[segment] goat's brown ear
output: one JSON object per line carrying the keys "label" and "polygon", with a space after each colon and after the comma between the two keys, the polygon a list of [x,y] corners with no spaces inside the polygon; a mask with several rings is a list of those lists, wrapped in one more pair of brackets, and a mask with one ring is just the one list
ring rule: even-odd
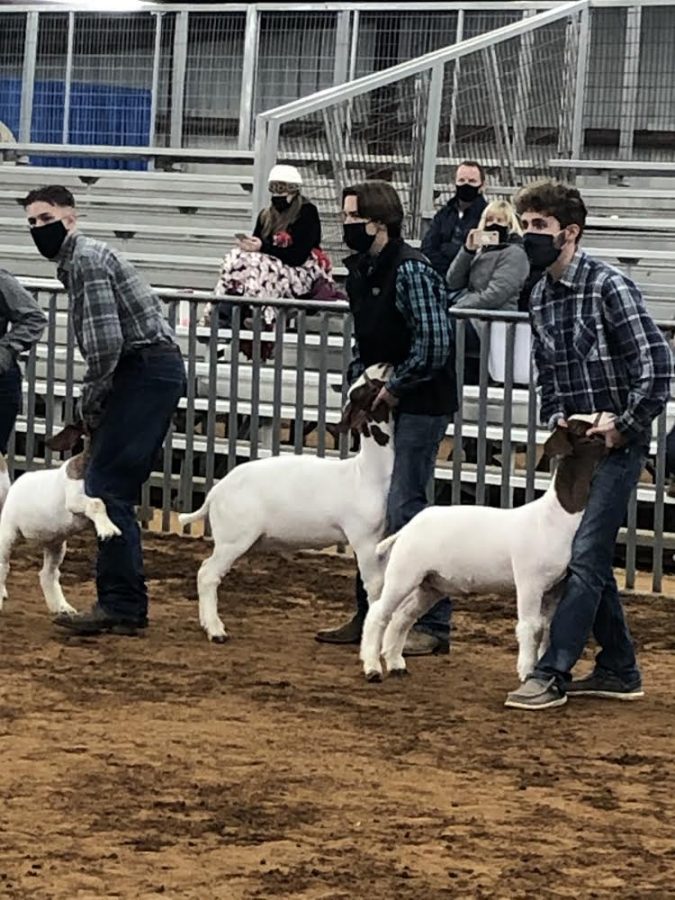
{"label": "goat's brown ear", "polygon": [[569,456],[572,452],[572,447],[567,429],[558,426],[544,444],[544,454],[550,459],[559,456]]}
{"label": "goat's brown ear", "polygon": [[81,426],[71,424],[66,426],[60,432],[45,441],[46,446],[57,452],[64,452],[72,450],[81,439],[84,432]]}

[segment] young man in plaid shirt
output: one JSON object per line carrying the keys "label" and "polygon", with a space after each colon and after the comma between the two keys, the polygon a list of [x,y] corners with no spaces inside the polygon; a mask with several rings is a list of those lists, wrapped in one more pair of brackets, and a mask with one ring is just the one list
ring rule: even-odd
{"label": "young man in plaid shirt", "polygon": [[122,534],[99,544],[97,567],[97,602],[89,612],[57,616],[55,621],[60,626],[81,634],[109,633],[132,634],[147,625],[148,600],[144,577],[140,533],[134,510],[142,484],[148,479],[155,456],[162,444],[180,397],[185,392],[185,370],[182,356],[156,296],[127,260],[113,249],[76,231],[75,198],[63,186],[50,186],[32,191],[23,201],[34,242],[42,255],[56,262],[58,276],[69,293],[71,322],[86,366],[78,409],[79,419],[91,437],[90,454],[85,480],[86,494],[104,499],[109,516]]}
{"label": "young man in plaid shirt", "polygon": [[[648,452],[652,421],[663,409],[669,396],[672,365],[670,346],[647,312],[641,294],[635,284],[609,265],[588,256],[578,245],[585,225],[586,209],[578,190],[561,184],[545,182],[525,187],[516,198],[516,208],[523,225],[525,246],[533,266],[546,269],[546,273],[533,289],[530,300],[534,360],[541,400],[541,420],[552,429],[574,413],[612,412],[613,418],[590,431],[603,435],[608,453],[594,474],[589,500],[574,542],[564,590],[551,624],[549,647],[526,682],[507,697],[506,706],[522,709],[542,709],[564,704],[569,696],[592,696],[630,700],[643,697],[641,678],[612,568],[616,537]],[[571,682],[571,671],[578,660],[592,631],[600,647],[592,675]]]}
{"label": "young man in plaid shirt", "polygon": [[[445,283],[423,254],[402,240],[403,209],[398,194],[388,182],[374,180],[348,187],[343,193],[344,242],[354,253],[344,261],[348,271],[346,286],[354,321],[355,338],[348,376],[351,384],[371,364],[386,362],[393,364],[393,376],[376,400],[392,407],[395,423],[395,459],[387,507],[387,525],[390,533],[397,531],[427,504],[426,489],[434,471],[438,449],[451,416],[457,408],[453,336],[447,310],[448,302]],[[442,599],[421,619],[407,637],[405,655],[424,655],[449,652],[450,600]],[[317,633],[317,641],[343,644],[358,643],[368,606],[367,595],[358,577],[355,615],[341,627]]]}

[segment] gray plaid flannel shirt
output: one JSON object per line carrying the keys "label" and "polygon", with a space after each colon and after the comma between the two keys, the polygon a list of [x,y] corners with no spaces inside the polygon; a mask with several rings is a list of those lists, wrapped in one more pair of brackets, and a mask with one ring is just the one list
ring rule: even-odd
{"label": "gray plaid flannel shirt", "polygon": [[174,333],[165,318],[158,298],[129,262],[107,245],[75,232],[67,237],[58,255],[58,276],[68,291],[71,304],[70,309],[75,336],[86,365],[78,413],[91,430],[98,426],[113,380],[114,372],[121,357],[129,352],[158,343],[174,343]]}

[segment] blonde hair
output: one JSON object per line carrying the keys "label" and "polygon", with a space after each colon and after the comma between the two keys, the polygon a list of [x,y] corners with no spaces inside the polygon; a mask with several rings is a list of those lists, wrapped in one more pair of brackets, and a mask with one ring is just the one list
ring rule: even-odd
{"label": "blonde hair", "polygon": [[488,215],[501,215],[506,219],[509,230],[521,237],[523,233],[514,208],[508,201],[502,199],[491,201],[484,209],[478,225],[478,230],[484,230]]}

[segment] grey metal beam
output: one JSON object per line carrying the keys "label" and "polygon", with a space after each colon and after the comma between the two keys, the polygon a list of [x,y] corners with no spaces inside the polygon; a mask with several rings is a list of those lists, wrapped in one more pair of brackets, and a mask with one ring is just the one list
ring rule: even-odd
{"label": "grey metal beam", "polygon": [[184,10],[177,14],[175,26],[172,77],[170,136],[170,147],[182,147],[183,121],[186,71],[189,21],[189,13]]}
{"label": "grey metal beam", "polygon": [[[522,36],[519,49],[515,107],[513,119],[513,153],[515,158],[520,159],[524,156],[525,141],[527,129],[527,112],[529,105],[532,73],[534,35],[531,31]],[[530,11],[526,11],[522,18],[529,18],[534,14]]]}
{"label": "grey metal beam", "polygon": [[444,64],[437,64],[432,70],[429,88],[424,139],[420,209],[422,216],[433,210],[435,176],[443,95],[443,89],[445,69]]}
{"label": "grey metal beam", "polygon": [[[159,79],[163,17],[164,13],[155,13],[155,32],[151,92],[151,104],[149,130],[149,145],[153,147],[156,143],[156,126],[158,103]],[[154,167],[151,160],[150,168]]]}
{"label": "grey metal beam", "polygon": [[623,81],[620,120],[619,156],[622,160],[632,157],[634,134],[637,117],[637,106],[640,56],[641,12],[640,7],[630,7],[626,13],[626,24]]}
{"label": "grey metal beam", "polygon": [[[455,150],[457,119],[457,105],[460,81],[460,73],[461,63],[460,59],[455,59],[453,67],[453,73],[450,104],[448,152],[450,156],[454,155]],[[463,41],[464,33],[464,10],[460,9],[457,13],[457,18],[455,40],[455,44],[459,44]]]}
{"label": "grey metal beam", "polygon": [[350,57],[350,13],[347,11],[340,11],[336,17],[335,39],[333,85],[340,85],[348,81]]}
{"label": "grey metal beam", "polygon": [[69,143],[70,110],[71,106],[71,95],[73,60],[73,53],[75,22],[75,13],[71,11],[68,15],[68,29],[67,42],[66,63],[64,79],[64,108],[62,130],[62,141],[65,145]]}
{"label": "grey metal beam", "polygon": [[30,141],[32,120],[35,74],[39,20],[39,14],[35,12],[29,12],[26,19],[23,66],[20,114],[19,139],[22,142]]}
{"label": "grey metal beam", "polygon": [[576,63],[575,98],[571,140],[572,158],[580,158],[584,142],[583,116],[590,43],[590,13],[588,7],[580,12],[579,31],[579,42]]}
{"label": "grey metal beam", "polygon": [[243,54],[242,80],[241,85],[239,115],[238,144],[239,149],[247,149],[251,146],[252,136],[253,115],[255,96],[255,83],[259,42],[259,24],[258,13],[255,6],[251,5],[247,10]]}

